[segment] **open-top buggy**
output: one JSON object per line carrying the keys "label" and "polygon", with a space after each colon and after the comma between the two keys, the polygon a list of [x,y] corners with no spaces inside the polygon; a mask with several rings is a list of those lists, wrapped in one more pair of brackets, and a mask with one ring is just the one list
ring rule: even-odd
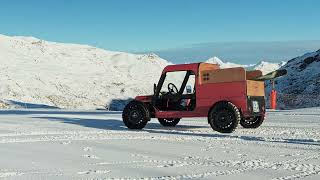
{"label": "open-top buggy", "polygon": [[224,69],[220,69],[218,65],[205,63],[195,63],[191,64],[171,65],[164,68],[158,84],[154,86],[154,94],[147,96],[138,96],[132,101],[127,104],[123,111],[122,115],[124,124],[131,129],[143,129],[151,118],[158,118],[159,122],[164,126],[174,126],[178,124],[181,118],[192,117],[207,117],[209,123],[214,130],[224,133],[231,133],[236,129],[239,123],[245,128],[256,128],[260,126],[264,120],[265,112],[265,101],[264,82],[255,80],[262,76],[262,72],[257,70],[253,71],[247,71],[241,67]]}

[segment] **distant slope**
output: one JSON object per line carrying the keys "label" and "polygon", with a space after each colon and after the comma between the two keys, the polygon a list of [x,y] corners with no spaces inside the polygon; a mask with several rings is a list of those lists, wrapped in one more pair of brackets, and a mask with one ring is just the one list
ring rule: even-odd
{"label": "distant slope", "polygon": [[264,61],[260,61],[260,62],[255,65],[254,65],[250,67],[249,68],[249,69],[260,70],[264,73],[262,74],[266,74],[270,72],[274,71],[278,69],[286,64],[287,63],[283,61],[280,63],[272,63]]}
{"label": "distant slope", "polygon": [[10,104],[20,107],[22,102],[37,104],[43,104],[62,108],[81,109],[88,109],[103,108],[111,105],[115,109],[122,104],[122,99],[126,99],[139,95],[152,93],[153,83],[158,81],[160,75],[162,70],[169,62],[153,54],[147,54],[139,55],[120,52],[112,52],[84,45],[68,44],[49,42],[30,37],[11,37],[0,35],[0,99],[2,102],[0,106],[5,107],[10,106]]}
{"label": "distant slope", "polygon": [[[276,82],[276,88],[279,94],[279,104],[280,108],[296,108],[311,107],[320,106],[320,50],[314,52],[308,53],[290,60],[290,61],[280,69],[285,69],[289,72],[285,77],[279,78]],[[267,88],[269,93],[271,87],[269,83]]]}
{"label": "distant slope", "polygon": [[262,74],[266,74],[268,73],[276,70],[283,66],[285,63],[286,62],[276,63],[272,63],[264,61],[261,61],[256,64],[247,65],[243,65],[229,62],[224,62],[220,59],[218,57],[215,57],[211,58],[204,62],[215,64],[219,64],[220,66],[220,68],[226,68],[239,67],[243,67],[247,69],[248,70],[260,70],[264,73]]}

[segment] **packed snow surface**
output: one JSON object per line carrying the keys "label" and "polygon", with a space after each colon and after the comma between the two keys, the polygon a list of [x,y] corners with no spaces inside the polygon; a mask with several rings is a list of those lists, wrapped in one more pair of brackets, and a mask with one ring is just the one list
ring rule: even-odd
{"label": "packed snow surface", "polygon": [[259,129],[244,129],[240,127],[232,134],[223,134],[213,131],[206,122],[206,118],[196,118],[182,119],[176,127],[169,128],[161,127],[154,118],[143,130],[128,130],[121,121],[121,112],[89,111],[35,110],[0,110],[0,139],[1,149],[0,178],[7,179],[231,179],[276,179],[280,180],[289,179],[302,179],[315,180],[320,179],[320,109],[308,109],[277,111],[269,111],[265,122]]}

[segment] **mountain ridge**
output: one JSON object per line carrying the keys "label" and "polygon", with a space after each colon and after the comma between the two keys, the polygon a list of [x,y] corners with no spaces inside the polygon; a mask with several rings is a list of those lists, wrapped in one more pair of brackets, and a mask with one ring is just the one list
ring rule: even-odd
{"label": "mountain ridge", "polygon": [[[172,63],[159,57],[155,54],[134,54],[123,52],[118,52],[101,49],[86,45],[51,42],[32,37],[13,37],[0,35],[0,61],[1,65],[0,78],[1,81],[0,92],[1,107],[14,108],[22,108],[38,104],[53,107],[72,109],[88,109],[105,108],[113,110],[121,110],[128,99],[133,98],[137,95],[153,94],[153,83],[157,83],[161,73],[164,67]],[[217,57],[213,57],[206,61],[215,60],[224,68],[239,66],[248,68],[254,65],[241,65],[228,62],[224,62]]]}

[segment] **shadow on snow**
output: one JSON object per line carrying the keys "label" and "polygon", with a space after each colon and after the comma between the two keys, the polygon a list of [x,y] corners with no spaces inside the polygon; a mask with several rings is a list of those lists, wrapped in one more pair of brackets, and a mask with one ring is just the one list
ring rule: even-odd
{"label": "shadow on snow", "polygon": [[[52,110],[25,110],[0,110],[0,115],[43,115],[42,117],[32,117],[34,118],[43,119],[47,119],[53,121],[58,121],[64,123],[78,125],[85,127],[107,130],[129,131],[129,129],[125,126],[121,120],[113,119],[102,120],[94,119],[75,118],[55,117],[48,117],[44,115],[108,115],[116,114],[120,115],[122,112],[102,111],[74,111]],[[166,134],[186,136],[194,136],[212,138],[221,138],[238,139],[246,141],[265,142],[283,143],[292,144],[313,145],[320,146],[320,144],[318,141],[311,139],[295,139],[285,138],[287,139],[275,138],[265,139],[264,137],[250,136],[245,136],[229,134],[218,134],[213,131],[213,134],[194,132],[190,132],[191,129],[198,128],[209,128],[209,126],[198,126],[178,125],[175,127],[169,127],[171,128],[164,127],[157,123],[149,122],[144,130],[140,131],[150,132],[148,133]]]}
{"label": "shadow on snow", "polygon": [[17,106],[19,107],[29,109],[27,108],[32,109],[61,109],[55,106],[53,106],[42,104],[29,103],[23,102],[12,100],[8,100],[7,102],[12,105]]}
{"label": "shadow on snow", "polygon": [[[113,119],[103,120],[93,119],[75,118],[55,117],[32,117],[34,118],[43,119],[47,119],[53,121],[58,121],[64,123],[78,125],[80,125],[84,127],[95,128],[105,130],[122,130],[127,131],[131,130],[129,129],[123,124],[122,120]],[[188,129],[201,128],[208,128],[208,126],[200,126],[179,125],[170,128],[166,128],[166,130],[178,130],[183,131]],[[152,133],[152,130],[157,129],[163,129],[164,127],[157,123],[149,122],[146,127],[146,129],[138,130],[135,131],[148,131]]]}
{"label": "shadow on snow", "polygon": [[[229,134],[218,134],[213,131],[213,134],[194,132],[190,132],[191,129],[198,128],[209,128],[209,126],[200,126],[178,125],[174,127],[164,127],[157,123],[149,122],[145,128],[141,130],[134,130],[137,131],[142,131],[150,133],[163,134],[177,135],[186,136],[193,136],[209,138],[219,138],[238,139],[246,141],[263,142],[284,143],[288,144],[292,144],[311,145],[320,146],[320,142],[312,139],[306,139],[274,138],[267,139],[263,137],[253,136],[245,136]],[[65,123],[79,125],[86,127],[107,130],[130,131],[123,123],[121,120],[113,119],[104,120],[90,119],[75,118],[53,117],[33,117],[35,118],[46,119],[54,121],[59,121]]]}
{"label": "shadow on snow", "polygon": [[48,115],[52,114],[61,115],[105,115],[116,114],[120,114],[123,112],[115,111],[77,111],[59,110],[33,110],[23,109],[19,110],[13,109],[11,110],[0,110],[0,115],[30,115],[34,114],[41,115]]}

